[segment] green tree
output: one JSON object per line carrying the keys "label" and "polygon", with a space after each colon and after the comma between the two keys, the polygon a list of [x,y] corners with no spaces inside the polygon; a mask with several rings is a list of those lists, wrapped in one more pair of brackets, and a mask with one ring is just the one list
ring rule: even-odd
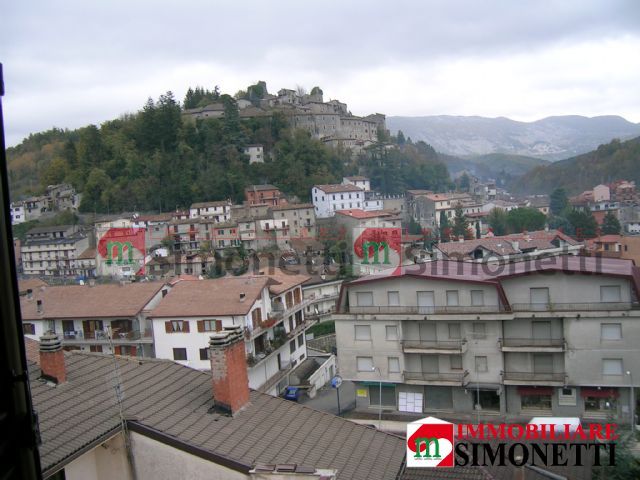
{"label": "green tree", "polygon": [[550,196],[550,210],[551,214],[558,216],[564,212],[568,205],[568,199],[564,188],[561,187],[554,190]]}
{"label": "green tree", "polygon": [[620,234],[622,228],[620,223],[616,216],[610,211],[604,216],[601,228],[602,234],[606,235],[611,234],[617,235]]}
{"label": "green tree", "polygon": [[64,158],[58,157],[52,160],[46,168],[42,174],[41,183],[43,187],[56,184],[62,183],[67,176],[69,172],[69,166],[67,162]]}
{"label": "green tree", "polygon": [[87,180],[81,202],[80,210],[84,212],[103,212],[109,210],[109,206],[105,195],[111,185],[111,180],[107,174],[102,170],[98,168],[93,168],[90,173]]}
{"label": "green tree", "polygon": [[597,237],[598,231],[598,226],[597,222],[590,211],[587,212],[574,209],[567,215],[567,219],[571,224],[574,230],[574,236],[580,240]]}
{"label": "green tree", "polygon": [[397,144],[401,146],[405,144],[406,142],[405,137],[402,131],[400,129],[397,134]]}
{"label": "green tree", "polygon": [[546,222],[546,216],[541,212],[535,208],[527,207],[522,207],[511,210],[507,213],[507,222],[508,230],[512,233],[519,233],[525,231],[532,231],[544,229]]}
{"label": "green tree", "polygon": [[466,172],[464,173],[463,173],[459,180],[459,189],[464,192],[468,192],[470,188],[470,179]]}
{"label": "green tree", "polygon": [[460,238],[466,238],[469,234],[469,223],[464,213],[462,205],[458,203],[455,208],[455,214],[452,231],[453,236]]}
{"label": "green tree", "polygon": [[500,208],[493,208],[489,213],[487,217],[487,222],[491,229],[492,233],[496,236],[501,236],[507,234],[507,212]]}
{"label": "green tree", "polygon": [[422,229],[420,223],[417,222],[414,218],[410,218],[407,230],[409,234],[414,235],[418,235],[422,234]]}

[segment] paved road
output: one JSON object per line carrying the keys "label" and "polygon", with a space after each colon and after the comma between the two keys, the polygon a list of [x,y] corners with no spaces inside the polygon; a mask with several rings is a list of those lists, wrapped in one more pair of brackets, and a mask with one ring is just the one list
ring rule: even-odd
{"label": "paved road", "polygon": [[[317,392],[316,396],[312,400],[304,394],[301,398],[299,402],[312,408],[334,414],[338,414],[337,396],[336,389],[327,385]],[[355,407],[355,388],[353,382],[345,381],[341,385],[339,394],[340,400],[341,413],[351,410]]]}

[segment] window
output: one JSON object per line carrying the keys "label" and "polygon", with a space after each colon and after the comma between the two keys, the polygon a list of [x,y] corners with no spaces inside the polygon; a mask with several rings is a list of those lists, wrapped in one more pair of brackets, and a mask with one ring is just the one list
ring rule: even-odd
{"label": "window", "polygon": [[371,327],[368,325],[355,325],[355,340],[371,341]]}
{"label": "window", "polygon": [[602,375],[623,375],[623,366],[622,359],[602,359]]}
{"label": "window", "polygon": [[357,371],[362,372],[370,372],[374,370],[373,361],[372,357],[356,357],[356,361]]}
{"label": "window", "polygon": [[297,339],[298,343],[298,348],[301,348],[304,344],[304,334],[300,334]]}
{"label": "window", "polygon": [[451,290],[446,292],[446,296],[447,306],[458,306],[459,304],[459,300],[458,291],[456,290]]}
{"label": "window", "polygon": [[292,340],[289,345],[290,347],[290,354],[293,354],[295,352],[296,348],[296,344],[295,340]]}
{"label": "window", "polygon": [[102,345],[90,345],[90,352],[102,353],[103,352],[103,348]]}
{"label": "window", "polygon": [[[369,387],[370,405],[374,406],[378,406],[382,403],[382,406],[395,406],[396,402],[395,387],[382,386],[382,388],[379,386],[373,386],[373,385]],[[382,402],[380,402],[380,392],[382,392]]]}
{"label": "window", "polygon": [[360,306],[373,306],[373,293],[371,292],[356,292],[356,297],[357,305]]}
{"label": "window", "polygon": [[449,355],[450,363],[450,369],[453,370],[461,370],[462,368],[462,359],[461,355],[451,355],[450,357]]}
{"label": "window", "polygon": [[546,308],[547,304],[548,306],[550,302],[549,289],[545,287],[546,288],[530,288],[530,303],[534,306]]}
{"label": "window", "polygon": [[460,324],[458,323],[451,323],[448,325],[449,333],[449,338],[452,339],[460,339],[461,337],[461,331]]}
{"label": "window", "polygon": [[222,330],[222,320],[200,320],[197,322],[198,328],[198,332],[207,332],[218,331]]}
{"label": "window", "polygon": [[473,337],[476,339],[482,339],[486,338],[486,328],[485,323],[481,322],[474,322],[473,325]]}
{"label": "window", "polygon": [[172,320],[165,322],[165,329],[166,333],[175,333],[180,332],[185,333],[189,333],[189,322],[184,320]]}
{"label": "window", "polygon": [[173,348],[173,357],[176,361],[180,360],[184,361],[187,360],[187,353],[186,348]]}
{"label": "window", "polygon": [[400,365],[399,358],[397,357],[388,357],[388,372],[391,373],[399,373],[400,371]]}
{"label": "window", "polygon": [[614,286],[600,286],[600,302],[621,302],[621,292],[619,284]]}
{"label": "window", "polygon": [[525,410],[528,409],[537,409],[550,410],[552,405],[551,404],[551,395],[521,395],[521,408]]}
{"label": "window", "polygon": [[389,291],[387,292],[388,300],[388,305],[391,306],[400,306],[400,300],[399,291]]}
{"label": "window", "polygon": [[558,404],[562,406],[573,406],[577,405],[577,401],[576,390],[575,388],[558,388]]}
{"label": "window", "polygon": [[480,290],[471,290],[471,305],[474,306],[484,306],[484,291]]}
{"label": "window", "polygon": [[601,340],[622,340],[621,324],[619,323],[607,323],[601,325]]}
{"label": "window", "polygon": [[35,324],[31,323],[23,323],[23,332],[24,334],[35,335]]}
{"label": "window", "polygon": [[387,325],[385,328],[386,336],[386,340],[389,341],[397,341],[398,339],[398,331],[397,326],[393,325]]}
{"label": "window", "polygon": [[204,361],[205,360],[209,360],[209,348],[203,348],[199,349],[199,354],[200,360]]}
{"label": "window", "polygon": [[258,308],[253,311],[252,312],[252,324],[254,328],[258,328],[260,323],[262,322],[262,312],[260,308]]}
{"label": "window", "polygon": [[475,366],[476,372],[487,372],[488,370],[488,366],[487,357],[485,356],[476,356],[475,359]]}

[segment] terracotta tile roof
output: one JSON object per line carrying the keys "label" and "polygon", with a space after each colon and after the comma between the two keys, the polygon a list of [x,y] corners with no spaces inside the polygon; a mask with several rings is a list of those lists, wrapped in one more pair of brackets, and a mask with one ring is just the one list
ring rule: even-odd
{"label": "terracotta tile roof", "polygon": [[96,257],[96,249],[94,248],[88,248],[78,256],[77,259],[81,260],[82,259],[95,259]]}
{"label": "terracotta tile roof", "polygon": [[220,206],[231,206],[231,202],[228,200],[222,200],[220,201],[199,202],[192,204],[190,208],[192,209],[197,208],[202,208]]}
{"label": "terracotta tile roof", "polygon": [[[31,300],[25,296],[21,296],[21,306],[23,320],[75,318],[95,318],[132,317],[138,314],[160,290],[165,285],[160,282],[143,282],[125,285],[113,284],[106,284],[91,286],[72,285],[47,287],[43,290],[34,290]],[[41,299],[43,312],[38,314],[36,301]]]}
{"label": "terracotta tile roof", "polygon": [[389,217],[393,214],[385,210],[375,211],[366,211],[359,209],[347,209],[345,210],[337,210],[336,213],[349,217],[359,219],[365,219],[381,217]]}
{"label": "terracotta tile roof", "polygon": [[[256,464],[272,464],[293,463],[338,470],[338,480],[395,480],[401,471],[406,454],[405,439],[288,401],[255,391],[250,392],[250,404],[234,417],[219,414],[212,410],[211,375],[165,360],[116,357],[123,394],[123,411],[130,429],[144,435],[145,431],[160,432],[177,443],[230,459],[247,471]],[[68,382],[54,387],[39,379],[41,370],[35,365],[30,363],[30,380],[34,406],[38,414],[42,441],[39,451],[45,476],[64,466],[77,456],[120,431],[120,422],[113,383],[114,373],[114,359],[106,355],[84,352],[70,352],[65,355]],[[428,479],[450,478],[435,471],[429,471]],[[259,445],[246,438],[260,439]]]}
{"label": "terracotta tile roof", "polygon": [[[242,315],[247,314],[256,300],[260,297],[262,291],[270,282],[268,277],[253,278],[243,277],[232,277],[210,280],[204,280],[196,282],[180,282],[162,299],[158,306],[153,309],[150,317],[157,318]],[[241,292],[245,294],[244,300],[239,299]]]}
{"label": "terracotta tile roof", "polygon": [[327,193],[353,192],[359,192],[364,190],[359,187],[352,185],[346,184],[331,184],[329,185],[314,185],[314,187]]}
{"label": "terracotta tile roof", "polygon": [[173,213],[161,213],[159,214],[141,215],[134,219],[134,221],[139,222],[167,222],[171,220],[173,216]]}
{"label": "terracotta tile roof", "polygon": [[18,281],[19,291],[20,293],[24,293],[28,290],[36,291],[36,289],[40,289],[42,287],[48,287],[48,284],[40,278],[31,278],[27,279],[22,279]]}
{"label": "terracotta tile roof", "polygon": [[250,278],[256,278],[260,279],[266,277],[270,279],[269,290],[271,294],[278,295],[296,286],[300,286],[311,278],[310,276],[303,273],[299,273],[295,271],[288,270],[284,270],[280,268],[269,268],[264,270],[264,274],[255,274],[251,273],[243,276]]}
{"label": "terracotta tile roof", "polygon": [[314,207],[312,203],[289,203],[287,204],[270,207],[273,211],[287,210],[302,209],[313,209]]}

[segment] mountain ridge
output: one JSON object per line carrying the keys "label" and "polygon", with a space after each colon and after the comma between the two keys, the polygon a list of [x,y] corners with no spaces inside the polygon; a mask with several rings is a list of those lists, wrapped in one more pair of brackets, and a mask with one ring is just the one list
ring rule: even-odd
{"label": "mountain ridge", "polygon": [[413,117],[399,116],[387,116],[387,126],[393,134],[400,130],[414,141],[422,140],[433,146],[439,152],[460,157],[499,153],[532,157],[553,161],[569,158],[591,151],[615,138],[626,140],[640,135],[640,123],[634,123],[616,115],[606,115],[591,117],[576,115],[552,116],[529,122],[518,121],[503,117],[434,115]]}

